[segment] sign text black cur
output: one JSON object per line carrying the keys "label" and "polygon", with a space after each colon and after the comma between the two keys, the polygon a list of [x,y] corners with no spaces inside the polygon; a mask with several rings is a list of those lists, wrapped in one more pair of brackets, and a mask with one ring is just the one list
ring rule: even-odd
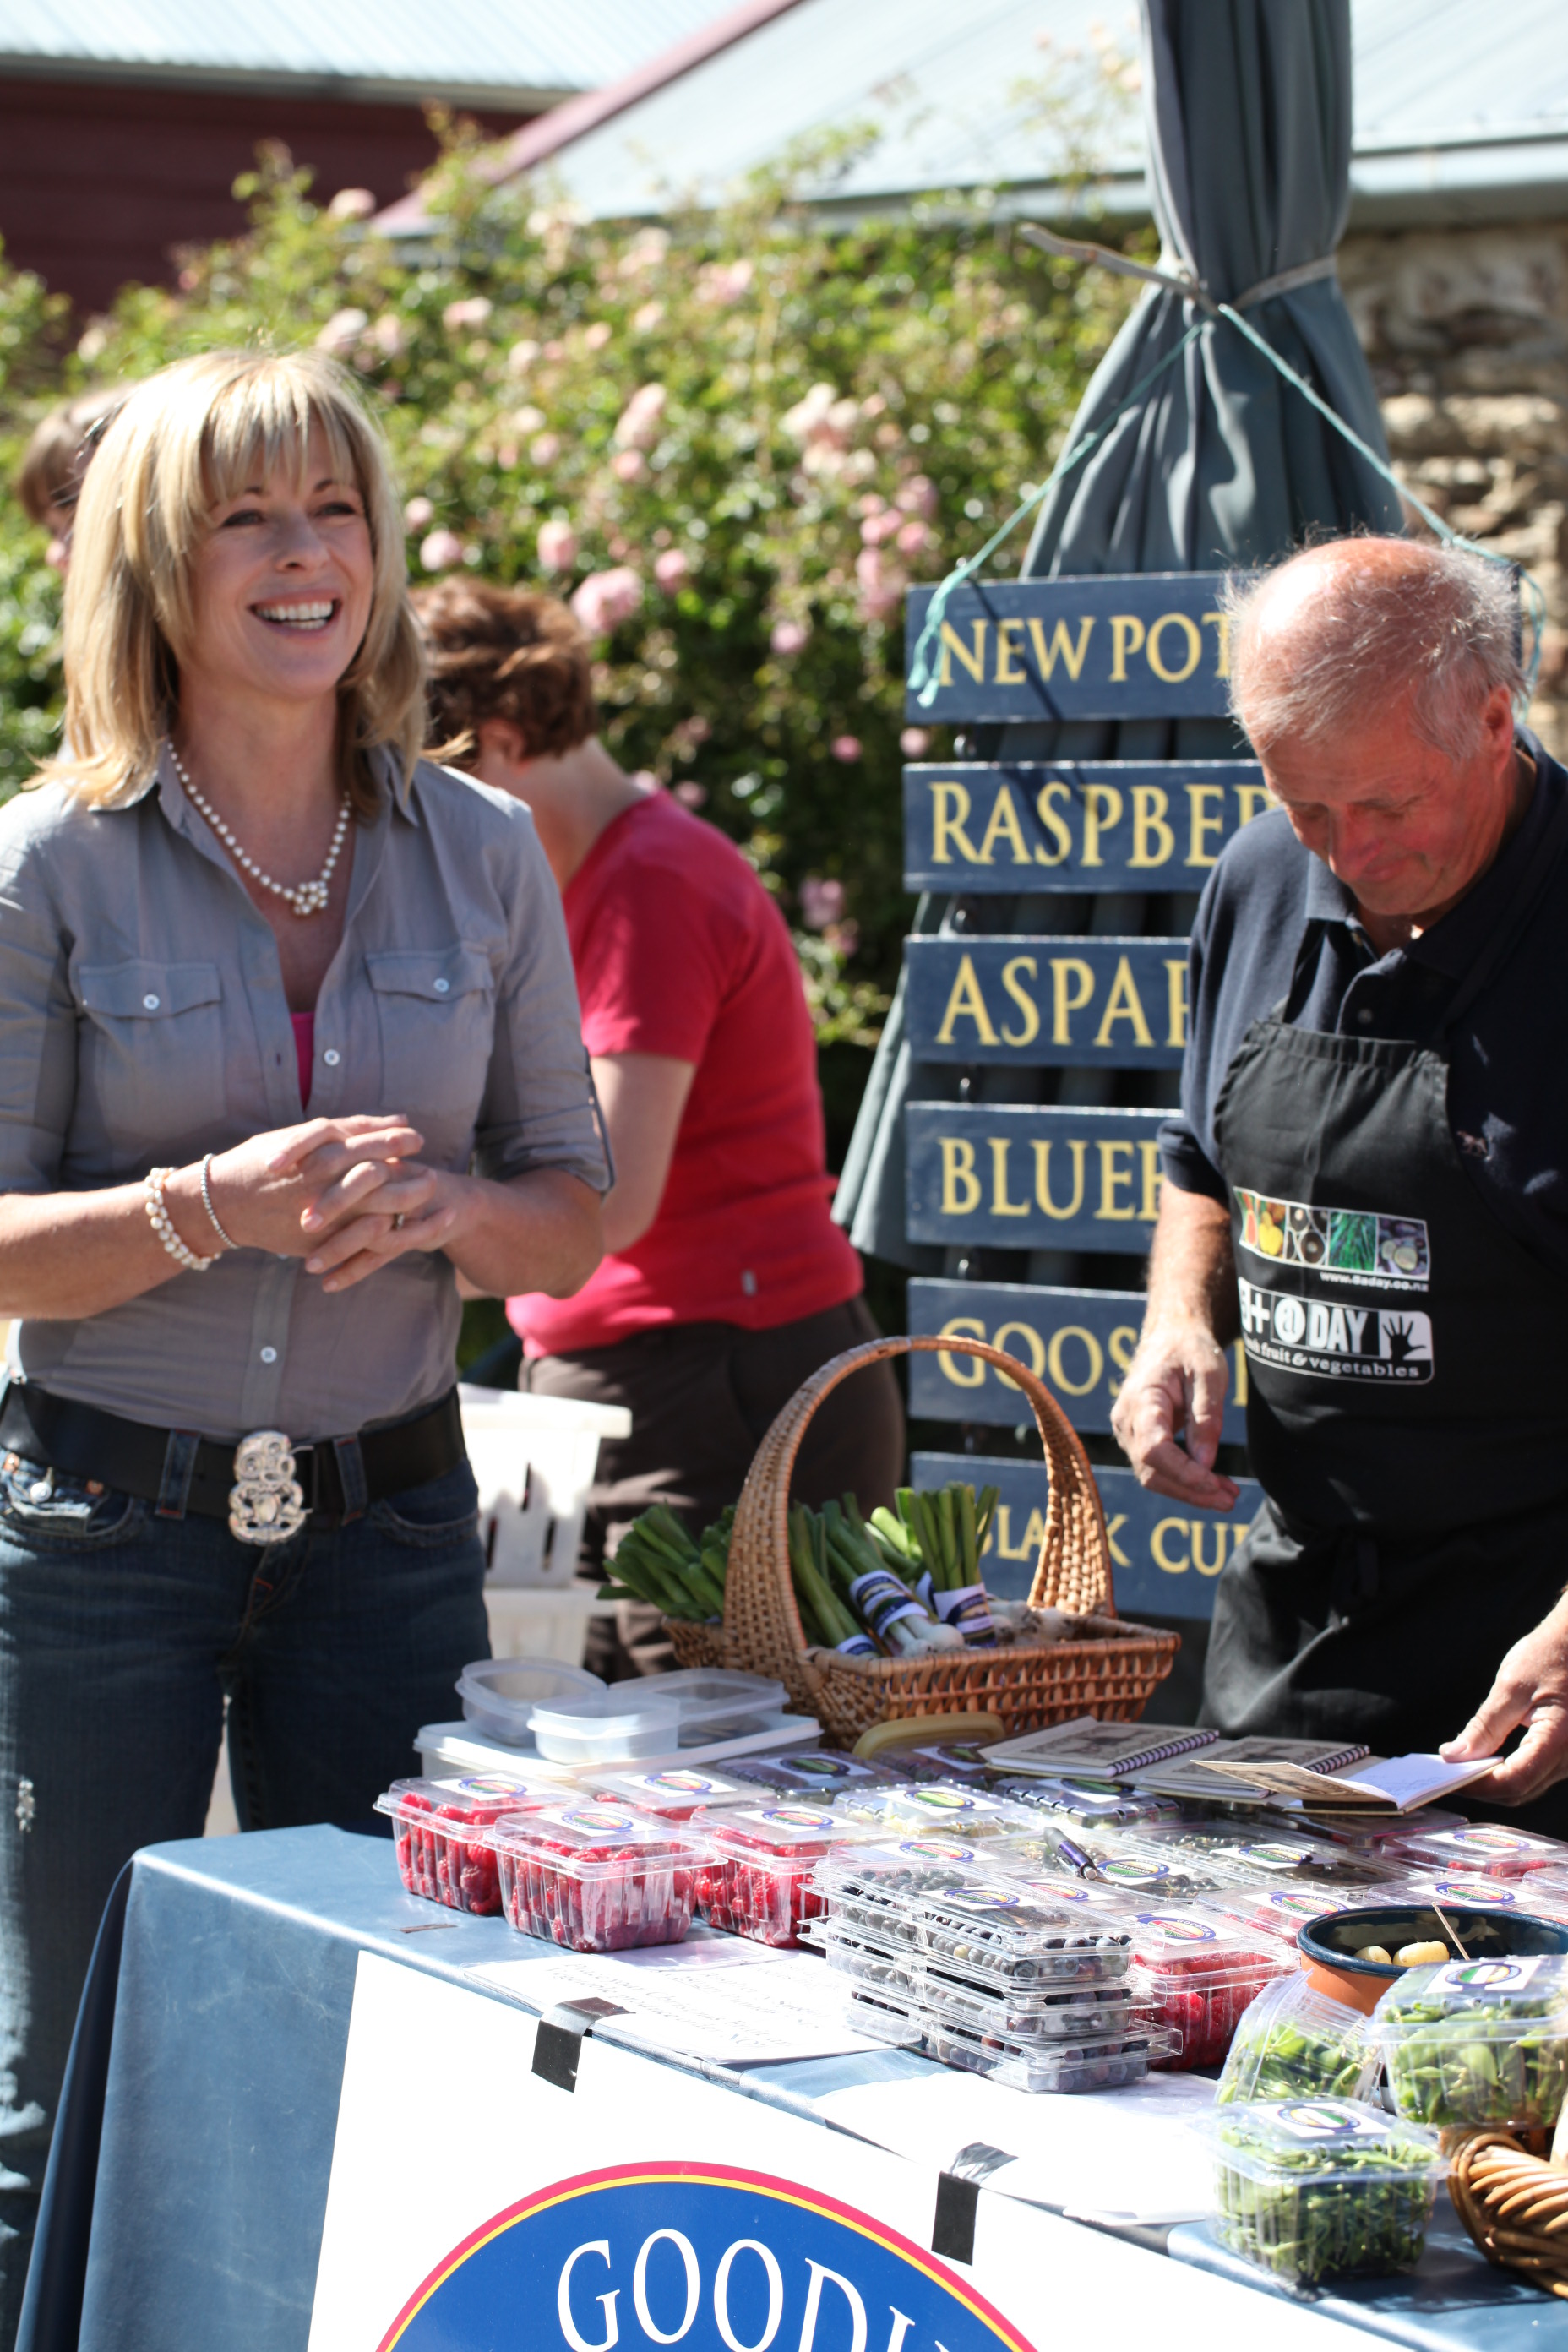
{"label": "sign text black cur", "polygon": [[904,768],[905,879],[909,889],[971,893],[1199,890],[1230,836],[1271,804],[1257,763],[1238,761],[1046,763],[916,763]]}

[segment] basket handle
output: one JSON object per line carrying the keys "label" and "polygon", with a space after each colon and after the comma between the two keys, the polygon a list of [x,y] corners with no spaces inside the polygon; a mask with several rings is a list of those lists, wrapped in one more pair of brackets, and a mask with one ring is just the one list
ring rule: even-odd
{"label": "basket handle", "polygon": [[788,1505],[794,1468],[807,1425],[823,1400],[848,1376],[866,1366],[910,1352],[963,1353],[990,1363],[1015,1383],[1028,1400],[1041,1437],[1050,1480],[1045,1532],[1028,1597],[1032,1606],[1061,1606],[1075,1613],[1115,1616],[1110,1551],[1100,1499],[1088,1456],[1062,1409],[1042,1381],[1017,1360],[982,1341],[953,1336],[886,1337],[841,1352],[812,1375],[781,1410],[761,1442],[742,1491],[731,1537],[724,1618],[726,1632],[734,1633],[742,1615],[747,1619],[748,1647],[761,1655],[795,1655],[808,1682],[816,1683],[788,1566]]}

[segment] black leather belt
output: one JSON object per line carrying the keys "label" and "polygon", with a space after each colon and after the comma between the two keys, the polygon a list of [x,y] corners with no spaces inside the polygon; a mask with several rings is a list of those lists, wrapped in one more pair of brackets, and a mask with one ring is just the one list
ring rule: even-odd
{"label": "black leather belt", "polygon": [[[236,1487],[245,1475],[247,1448],[270,1456],[271,1487],[279,1487],[279,1467],[300,1488],[300,1502],[283,1514],[298,1526],[301,1510],[321,1524],[357,1517],[370,1504],[442,1476],[466,1457],[457,1390],[407,1420],[362,1431],[352,1437],[294,1444],[279,1433],[257,1433],[234,1445],[140,1423],[76,1402],[55,1397],[35,1383],[11,1380],[0,1411],[0,1449],[156,1504],[164,1516],[180,1517],[185,1511],[230,1520],[237,1533],[259,1543],[279,1540],[290,1528],[261,1520],[244,1528],[235,1523]],[[264,1505],[268,1486],[265,1474],[256,1484]]]}

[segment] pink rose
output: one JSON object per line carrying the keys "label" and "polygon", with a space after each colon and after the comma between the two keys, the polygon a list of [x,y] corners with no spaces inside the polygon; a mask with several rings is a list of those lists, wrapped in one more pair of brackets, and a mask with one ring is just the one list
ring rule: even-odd
{"label": "pink rose", "polygon": [[730,305],[740,299],[749,288],[754,274],[754,263],[749,258],[728,263],[710,263],[699,273],[697,290],[699,299],[717,305]]}
{"label": "pink rose", "polygon": [[585,348],[594,352],[603,349],[611,341],[613,331],[608,322],[601,320],[591,323],[584,331],[584,340]]}
{"label": "pink rose", "polygon": [[[845,909],[846,894],[843,883],[837,879],[808,877],[802,883],[799,895],[803,919],[807,928],[820,931],[841,919]],[[858,758],[860,746],[852,738],[838,739],[852,745],[851,758]]]}
{"label": "pink rose", "polygon": [[849,734],[843,734],[833,739],[830,747],[832,756],[842,763],[850,764],[858,762],[862,757],[862,744],[858,739]]}
{"label": "pink rose", "polygon": [[478,296],[457,299],[447,305],[443,311],[443,324],[449,332],[457,332],[466,329],[482,327],[491,316],[494,305],[488,298]]}
{"label": "pink rose", "polygon": [[430,532],[423,541],[420,550],[420,560],[424,570],[434,572],[452,568],[462,562],[464,554],[464,542],[449,529],[441,528]]}
{"label": "pink rose", "polygon": [[628,401],[615,427],[614,437],[616,446],[624,449],[647,450],[657,439],[668,398],[667,389],[662,383],[652,383],[641,386]]}
{"label": "pink rose", "polygon": [[664,302],[655,299],[642,304],[634,314],[631,322],[635,331],[645,334],[650,333],[659,325],[665,315]]}
{"label": "pink rose", "polygon": [[346,308],[336,311],[320,330],[316,338],[316,346],[337,357],[346,357],[369,324],[368,315],[363,309]]}
{"label": "pink rose", "polygon": [[896,546],[901,553],[911,556],[920,553],[934,542],[934,535],[925,521],[917,518],[905,522],[896,532]]}
{"label": "pink rose", "polygon": [[551,467],[561,454],[562,445],[561,437],[554,433],[547,431],[536,435],[530,442],[529,452],[531,461],[542,469]]}
{"label": "pink rose", "polygon": [[364,188],[348,187],[338,190],[326,208],[328,217],[335,222],[353,223],[370,217],[376,209],[376,200],[373,192]]}
{"label": "pink rose", "polygon": [[670,549],[658,555],[653,567],[654,578],[659,587],[668,593],[674,593],[686,583],[691,569],[687,555],[680,549]]}
{"label": "pink rose", "polygon": [[694,780],[686,780],[676,784],[673,788],[673,797],[687,808],[693,811],[700,809],[706,802],[709,796],[706,787]]}
{"label": "pink rose", "polygon": [[623,482],[636,482],[647,473],[647,461],[641,449],[633,447],[618,450],[612,461],[612,469],[616,478]]}
{"label": "pink rose", "polygon": [[811,635],[810,625],[803,622],[786,619],[775,623],[771,634],[771,649],[775,656],[785,658],[795,656],[804,649]]}
{"label": "pink rose", "polygon": [[378,317],[370,330],[371,341],[386,358],[396,358],[406,349],[408,339],[405,321],[395,312],[388,311]]}
{"label": "pink rose", "polygon": [[552,519],[541,525],[537,541],[538,560],[542,569],[550,572],[569,571],[575,563],[578,548],[576,534],[569,522]]}
{"label": "pink rose", "polygon": [[435,508],[428,497],[416,496],[407,500],[404,509],[405,528],[410,532],[425,530],[434,520]]}
{"label": "pink rose", "polygon": [[922,517],[928,520],[934,520],[938,510],[938,495],[934,484],[924,475],[916,475],[904,483],[895,494],[895,505],[905,513]]}
{"label": "pink rose", "polygon": [[571,601],[572,610],[589,636],[605,637],[637,611],[643,598],[642,580],[629,566],[621,566],[588,576],[579,586]]}
{"label": "pink rose", "polygon": [[906,528],[897,509],[884,509],[866,515],[860,525],[860,536],[865,546],[875,548],[898,536],[901,528]]}
{"label": "pink rose", "polygon": [[896,613],[904,594],[906,583],[900,572],[885,571],[881,551],[876,548],[862,548],[856,561],[856,573],[862,615],[872,624],[885,622]]}
{"label": "pink rose", "polygon": [[923,759],[930,748],[931,737],[928,730],[916,727],[903,729],[900,738],[900,750],[906,758],[915,761]]}

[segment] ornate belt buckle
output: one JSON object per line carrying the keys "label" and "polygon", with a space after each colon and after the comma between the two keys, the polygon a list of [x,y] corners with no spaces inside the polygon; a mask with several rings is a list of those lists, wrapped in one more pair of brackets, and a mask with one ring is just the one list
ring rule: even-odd
{"label": "ornate belt buckle", "polygon": [[263,1430],[251,1433],[237,1444],[234,1457],[235,1484],[229,1494],[229,1528],[239,1541],[266,1546],[288,1540],[306,1525],[303,1491],[296,1476],[296,1462],[289,1436],[280,1431]]}

